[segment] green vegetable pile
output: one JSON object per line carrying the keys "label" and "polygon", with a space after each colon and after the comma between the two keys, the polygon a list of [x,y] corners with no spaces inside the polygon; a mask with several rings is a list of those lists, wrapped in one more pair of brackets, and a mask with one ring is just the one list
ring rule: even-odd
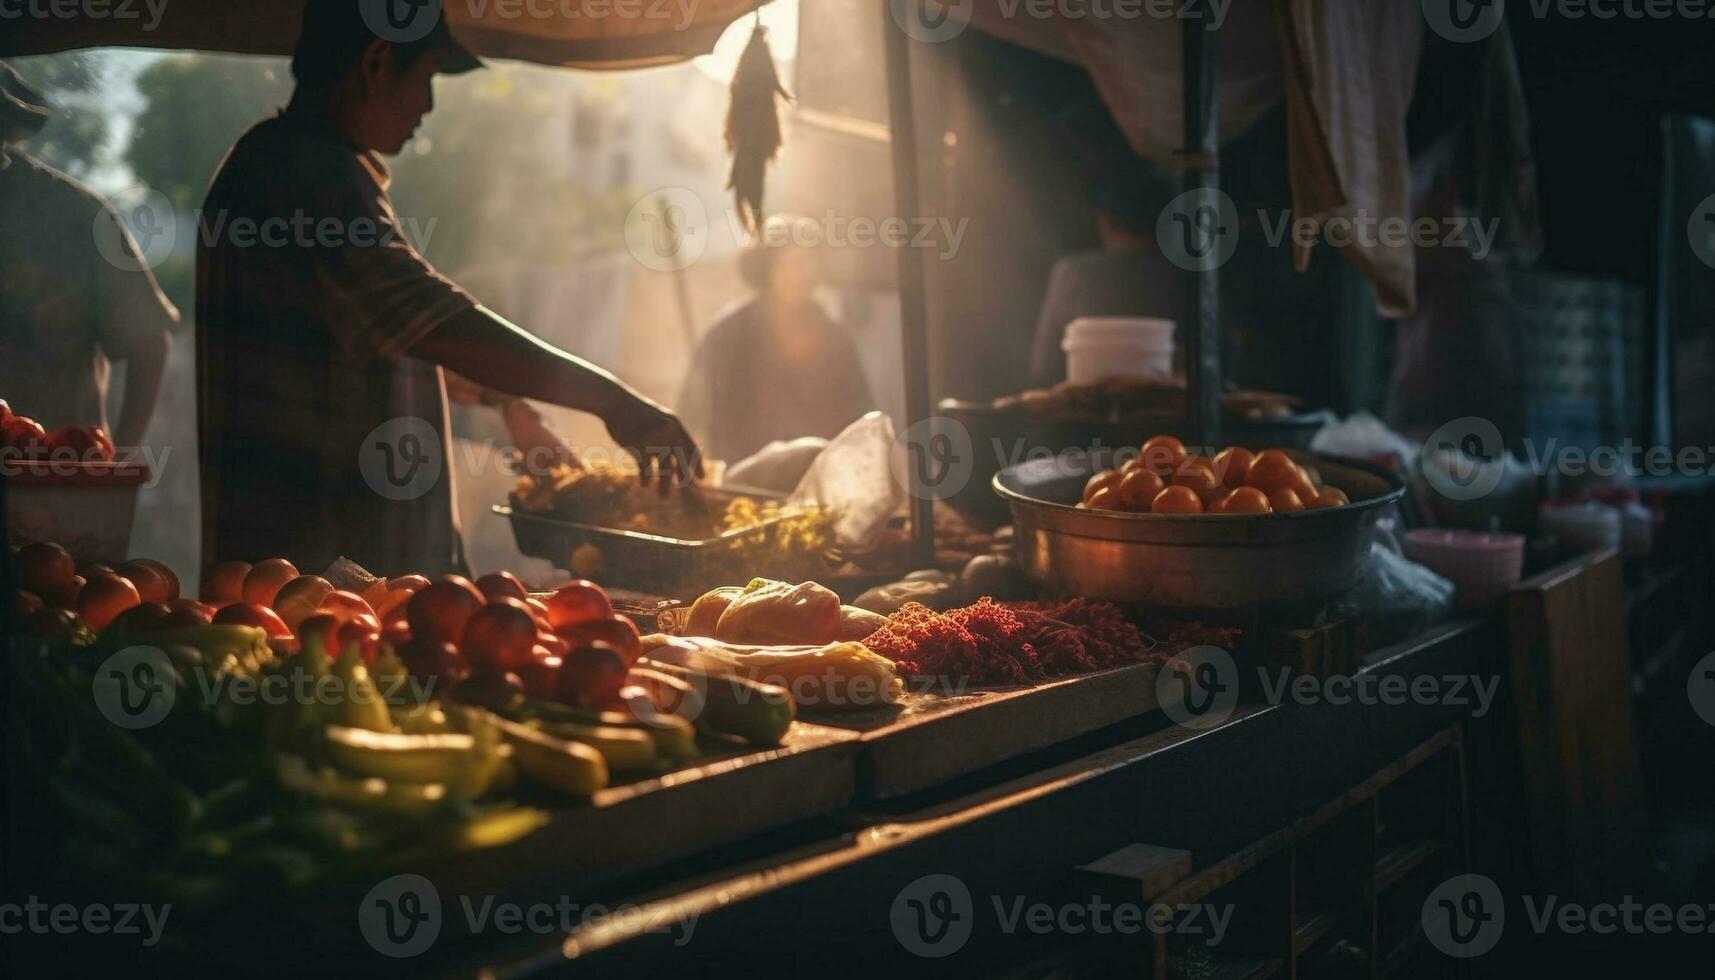
{"label": "green vegetable pile", "polygon": [[[415,862],[457,851],[512,842],[545,823],[545,812],[480,798],[505,789],[512,769],[500,735],[482,711],[419,699],[396,660],[384,657],[372,679],[354,649],[333,661],[313,638],[293,657],[278,657],[261,630],[239,626],[202,626],[151,634],[144,642],[106,634],[87,646],[13,638],[5,666],[7,742],[14,776],[15,817],[21,825],[53,829],[32,839],[19,880],[45,881],[69,893],[139,895],[193,910]],[[314,690],[343,691],[342,698],[276,695]]]}

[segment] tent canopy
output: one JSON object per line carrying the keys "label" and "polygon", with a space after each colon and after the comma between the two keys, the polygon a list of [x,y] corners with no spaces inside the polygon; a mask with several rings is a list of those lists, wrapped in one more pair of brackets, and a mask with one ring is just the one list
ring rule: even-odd
{"label": "tent canopy", "polygon": [[[1180,18],[1185,3],[1136,5],[1133,16],[1096,17],[1055,13],[1018,17],[1007,0],[968,0],[969,26],[1015,44],[1083,66],[1135,152],[1172,172],[1184,163],[1182,31],[1216,29],[1217,97],[1222,142],[1243,132],[1276,103],[1285,100],[1294,214],[1317,222],[1366,215],[1405,221],[1412,215],[1405,124],[1421,45],[1422,19],[1416,0],[1234,0],[1196,5],[1205,18]],[[1408,313],[1417,306],[1414,252],[1359,239],[1339,249],[1374,285],[1378,308],[1389,317]],[[1294,261],[1301,271],[1309,265],[1310,245],[1293,242]]]}
{"label": "tent canopy", "polygon": [[[470,0],[446,3],[445,15],[454,34],[478,56],[526,61],[551,66],[608,69],[636,68],[673,63],[710,52],[723,31],[733,22],[763,5],[768,0]],[[106,5],[79,4],[66,11],[72,16],[24,17],[10,21],[0,36],[0,57],[32,55],[103,46],[182,49],[252,54],[290,55],[299,33],[304,0],[171,0],[159,2]]]}

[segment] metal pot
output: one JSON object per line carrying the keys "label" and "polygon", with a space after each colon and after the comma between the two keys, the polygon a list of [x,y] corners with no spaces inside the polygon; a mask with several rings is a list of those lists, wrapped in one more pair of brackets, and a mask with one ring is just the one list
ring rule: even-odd
{"label": "metal pot", "polygon": [[1315,464],[1325,482],[1344,490],[1354,502],[1338,508],[1266,515],[1151,515],[1077,509],[1088,476],[1109,466],[1112,454],[1083,455],[1033,461],[1007,468],[993,478],[993,490],[1010,504],[1014,522],[1016,556],[1023,569],[1048,592],[1148,605],[1157,609],[1191,613],[1215,613],[1312,607],[1336,599],[1360,583],[1368,562],[1374,525],[1383,510],[1405,493],[1399,479],[1363,462],[1293,452],[1298,461]]}

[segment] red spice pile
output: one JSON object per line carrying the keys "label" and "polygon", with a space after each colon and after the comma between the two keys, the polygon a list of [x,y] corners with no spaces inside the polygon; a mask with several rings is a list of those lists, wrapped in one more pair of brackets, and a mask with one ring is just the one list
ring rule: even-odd
{"label": "red spice pile", "polygon": [[1192,647],[1203,646],[1216,646],[1228,651],[1237,651],[1242,632],[1240,628],[1215,626],[1196,621],[1165,621],[1144,625],[1147,635],[1160,637],[1159,645],[1152,649],[1152,658],[1159,662],[1166,662]]}
{"label": "red spice pile", "polygon": [[964,678],[976,684],[1020,684],[1151,660],[1162,661],[1195,642],[1167,644],[1148,639],[1111,603],[1080,599],[1054,603],[997,603],[986,597],[973,605],[940,614],[913,602],[889,618],[886,625],[865,640],[867,647],[890,659],[907,675]]}

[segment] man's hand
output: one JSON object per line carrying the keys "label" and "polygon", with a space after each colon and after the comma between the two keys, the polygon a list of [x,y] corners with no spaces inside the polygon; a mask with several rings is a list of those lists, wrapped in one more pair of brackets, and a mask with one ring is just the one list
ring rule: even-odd
{"label": "man's hand", "polygon": [[645,484],[656,480],[663,492],[674,486],[684,487],[703,476],[701,453],[695,442],[676,415],[642,396],[636,396],[604,418],[610,436],[638,461],[641,478]]}
{"label": "man's hand", "polygon": [[519,467],[526,475],[543,476],[560,463],[581,469],[579,461],[548,424],[536,407],[525,399],[515,398],[504,402],[499,408],[510,438],[520,455]]}

